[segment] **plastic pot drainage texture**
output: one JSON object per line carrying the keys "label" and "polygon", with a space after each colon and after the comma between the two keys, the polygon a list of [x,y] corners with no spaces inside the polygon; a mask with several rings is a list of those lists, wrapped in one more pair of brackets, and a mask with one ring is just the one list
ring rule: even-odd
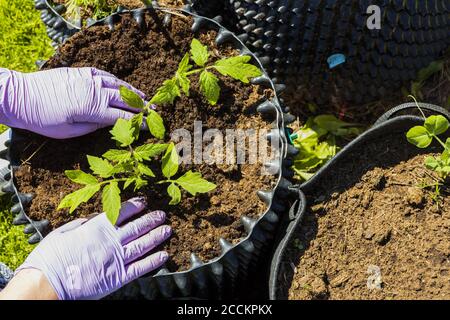
{"label": "plastic pot drainage texture", "polygon": [[[283,83],[294,89],[300,84],[306,100],[313,100],[320,104],[327,102],[334,95],[358,103],[377,99],[397,90],[404,84],[416,78],[417,72],[438,58],[450,45],[450,2],[446,0],[427,1],[405,0],[362,0],[358,1],[350,0],[227,0],[233,5],[234,15],[239,19],[235,28],[231,28],[263,62],[276,83]],[[370,30],[378,11],[373,5],[379,5],[380,28]],[[372,11],[367,13],[370,6]]]}
{"label": "plastic pot drainage texture", "polygon": [[[392,109],[386,113],[377,121],[373,127],[357,138],[340,151],[336,157],[331,160],[310,180],[299,186],[294,186],[290,188],[291,192],[297,195],[297,199],[289,210],[289,214],[284,217],[284,221],[280,222],[280,231],[276,240],[275,250],[272,259],[270,268],[269,289],[269,296],[271,300],[284,299],[287,297],[281,295],[278,280],[283,269],[282,266],[284,255],[287,248],[295,236],[298,229],[302,222],[302,218],[308,207],[306,196],[313,193],[320,186],[322,182],[327,180],[327,176],[331,175],[340,165],[342,160],[346,158],[361,146],[373,143],[380,141],[390,134],[406,133],[412,127],[416,125],[423,125],[423,117],[407,114],[397,115],[417,108],[416,103],[407,103]],[[421,109],[427,112],[445,115],[450,121],[450,112],[440,107],[434,105],[423,103],[419,103]]]}
{"label": "plastic pot drainage texture", "polygon": [[[233,44],[241,53],[252,56],[254,64],[260,67],[263,72],[263,76],[253,79],[252,83],[272,89],[275,97],[262,103],[257,107],[257,112],[263,114],[271,120],[273,129],[267,138],[275,138],[280,147],[280,153],[277,159],[266,165],[276,172],[277,180],[276,186],[271,190],[255,190],[261,200],[267,204],[267,209],[257,220],[246,217],[241,219],[247,235],[238,244],[232,244],[225,239],[220,239],[219,243],[223,253],[218,257],[206,263],[200,260],[195,254],[191,254],[191,268],[187,271],[171,273],[167,269],[163,268],[155,275],[144,277],[129,284],[118,293],[122,297],[143,297],[149,299],[160,297],[167,298],[184,297],[217,298],[229,297],[244,284],[252,270],[270,249],[278,227],[278,223],[286,209],[285,199],[288,195],[291,184],[288,180],[294,174],[289,168],[292,162],[291,158],[297,153],[296,149],[288,144],[284,128],[286,124],[292,122],[293,117],[283,112],[276,94],[276,89],[259,61],[235,35],[221,26],[217,21],[196,15],[184,10],[167,10],[152,8],[135,9],[130,12],[138,23],[144,21],[144,14],[148,11],[165,12],[164,22],[169,23],[171,16],[171,12],[181,13],[192,16],[194,21],[192,27],[193,32],[203,29],[213,29],[218,31],[216,41],[219,45],[226,42]],[[6,176],[7,183],[1,188],[3,192],[11,193],[15,203],[11,210],[17,215],[13,224],[26,224],[25,233],[32,234],[29,243],[35,243],[41,240],[49,230],[49,221],[34,221],[30,219],[26,212],[27,205],[32,201],[34,195],[19,193],[14,183],[14,171],[20,165],[19,150],[14,149],[15,142],[22,138],[20,131],[13,128],[7,156],[10,161],[10,169]],[[109,19],[98,22],[94,25],[107,25],[111,28],[121,20],[121,13],[116,13]]]}
{"label": "plastic pot drainage texture", "polygon": [[[67,9],[67,7],[63,4],[57,4],[50,0],[34,0],[36,9],[40,10],[41,14],[41,18],[47,29],[47,34],[52,40],[52,46],[55,48],[66,41],[70,37],[80,30],[83,26],[81,20],[74,21],[66,18],[63,16]],[[211,16],[214,16],[212,12],[220,12],[217,2],[205,0],[187,0],[186,2],[185,9],[194,11],[200,14]],[[86,26],[88,27],[95,24],[99,21],[108,20],[112,16],[108,16],[100,20],[95,20],[90,18],[86,19]],[[116,13],[128,11],[128,9],[120,6],[118,6]],[[158,1],[148,1],[151,3],[150,7],[158,7]],[[141,7],[145,7],[144,2]]]}

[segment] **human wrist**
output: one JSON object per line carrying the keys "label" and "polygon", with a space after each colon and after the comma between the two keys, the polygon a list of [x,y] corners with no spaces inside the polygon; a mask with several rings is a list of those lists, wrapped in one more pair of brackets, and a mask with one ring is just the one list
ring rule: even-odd
{"label": "human wrist", "polygon": [[55,291],[46,277],[40,270],[34,269],[24,269],[19,271],[0,294],[0,300],[58,300],[58,297]]}

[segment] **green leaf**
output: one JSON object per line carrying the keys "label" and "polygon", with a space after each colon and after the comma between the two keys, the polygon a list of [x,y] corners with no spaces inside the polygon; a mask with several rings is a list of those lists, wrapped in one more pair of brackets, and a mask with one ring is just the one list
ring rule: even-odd
{"label": "green leaf", "polygon": [[162,160],[162,171],[164,176],[169,179],[173,176],[178,172],[179,164],[179,158],[175,145],[172,143],[170,143]]}
{"label": "green leaf", "polygon": [[153,110],[149,110],[149,113],[146,119],[148,127],[150,131],[153,136],[159,139],[164,139],[165,134],[165,130],[164,123],[162,118],[158,113]]}
{"label": "green leaf", "polygon": [[103,156],[104,158],[110,160],[110,161],[123,162],[127,161],[131,159],[131,154],[129,151],[116,149],[112,149],[103,154]]}
{"label": "green leaf", "polygon": [[88,185],[93,185],[98,183],[97,179],[92,175],[84,172],[81,170],[66,170],[65,173],[68,178],[72,181],[79,184]]}
{"label": "green leaf", "polygon": [[134,164],[131,162],[123,162],[121,163],[117,163],[119,164],[115,165],[112,171],[113,176],[114,175],[117,174],[126,173],[130,173],[134,171]]}
{"label": "green leaf", "polygon": [[206,193],[215,189],[216,185],[202,178],[201,174],[199,172],[195,172],[189,171],[175,181],[176,183],[192,195],[194,196],[198,193]]}
{"label": "green leaf", "polygon": [[112,135],[114,140],[118,141],[120,143],[121,147],[126,147],[130,145],[134,142],[134,129],[132,126],[132,122],[121,118],[119,118],[113,128],[110,132]]}
{"label": "green leaf", "polygon": [[209,56],[208,49],[206,46],[202,45],[200,41],[196,39],[193,39],[191,43],[191,51],[190,49],[192,59],[198,66],[203,67],[204,67],[208,60]]}
{"label": "green leaf", "polygon": [[212,73],[205,70],[200,75],[200,89],[205,96],[208,101],[211,105],[216,105],[220,95],[220,87],[218,83],[218,78]]}
{"label": "green leaf", "polygon": [[120,190],[116,181],[113,181],[106,185],[103,189],[102,197],[102,201],[103,209],[109,221],[114,225],[115,225],[118,219],[120,212],[121,205],[120,194]]}
{"label": "green leaf", "polygon": [[407,135],[406,135],[409,142],[414,145],[420,148],[426,148],[431,144],[433,139],[426,128],[422,126],[415,126],[408,131]]}
{"label": "green leaf", "polygon": [[141,174],[151,177],[155,177],[155,175],[152,170],[148,167],[141,163],[138,163],[138,169]]}
{"label": "green leaf", "polygon": [[153,98],[151,99],[150,104],[164,105],[165,104],[173,104],[173,103],[176,98],[181,96],[180,88],[178,87],[176,78],[166,80],[160,88],[158,88],[157,92]]}
{"label": "green leaf", "polygon": [[172,183],[168,186],[167,191],[170,197],[171,195],[171,200],[169,203],[169,205],[176,205],[180,203],[181,201],[181,191],[178,186],[177,186],[173,183]]}
{"label": "green leaf", "polygon": [[339,136],[358,135],[361,131],[357,128],[355,128],[356,124],[345,122],[337,118],[333,115],[320,115],[314,118],[314,123],[320,127],[328,131],[334,135]]}
{"label": "green leaf", "polygon": [[146,144],[136,148],[134,151],[135,156],[137,156],[142,159],[148,161],[164,152],[167,148],[169,144]]}
{"label": "green leaf", "polygon": [[134,130],[133,135],[134,139],[137,140],[139,139],[140,131],[142,127],[143,119],[143,115],[144,114],[140,113],[136,115],[131,119],[131,126],[133,129]]}
{"label": "green leaf", "polygon": [[189,64],[189,55],[190,54],[186,53],[181,62],[176,73],[176,77],[178,85],[183,91],[186,95],[187,96],[189,96],[190,81],[186,75],[186,74],[192,67],[193,66]]}
{"label": "green leaf", "polygon": [[108,178],[112,176],[112,174],[114,167],[108,161],[101,158],[88,155],[87,154],[87,159],[90,166],[90,168],[93,172],[95,174],[103,178]]}
{"label": "green leaf", "polygon": [[430,156],[425,159],[425,165],[428,169],[432,170],[436,170],[440,165],[439,161],[434,157],[432,156]]}
{"label": "green leaf", "polygon": [[447,138],[446,142],[445,143],[445,149],[450,152],[450,138]]}
{"label": "green leaf", "polygon": [[119,88],[120,96],[121,94],[121,99],[129,106],[133,108],[139,109],[143,109],[144,107],[144,102],[143,100],[138,94],[124,86],[120,86]]}
{"label": "green leaf", "polygon": [[139,177],[136,177],[135,180],[135,186],[134,191],[138,190],[147,185],[148,183],[147,181]]}
{"label": "green leaf", "polygon": [[126,189],[132,184],[136,182],[136,177],[132,177],[130,178],[129,178],[125,181],[123,189],[125,190]]}
{"label": "green leaf", "polygon": [[215,63],[214,68],[224,76],[229,76],[244,83],[249,83],[249,78],[257,77],[262,75],[261,70],[255,66],[247,63],[251,60],[250,56],[245,55],[243,56],[238,56],[220,60]]}
{"label": "green leaf", "polygon": [[65,196],[59,205],[57,209],[70,208],[69,213],[73,213],[78,206],[82,203],[86,202],[94,196],[100,189],[100,184],[96,184],[94,185],[88,185],[83,188]]}
{"label": "green leaf", "polygon": [[429,133],[436,136],[445,133],[448,129],[450,124],[446,117],[445,117],[441,115],[434,115],[429,117],[425,120],[424,128],[425,127],[428,131]]}

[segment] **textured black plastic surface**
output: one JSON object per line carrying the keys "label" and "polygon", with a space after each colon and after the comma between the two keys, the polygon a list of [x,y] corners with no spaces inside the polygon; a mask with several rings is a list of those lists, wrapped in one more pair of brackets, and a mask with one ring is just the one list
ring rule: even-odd
{"label": "textured black plastic surface", "polygon": [[[239,21],[233,30],[243,38],[248,47],[259,56],[276,83],[283,83],[295,91],[298,84],[297,94],[302,93],[305,98],[320,104],[329,102],[331,95],[336,95],[346,101],[359,103],[373,100],[395,92],[404,84],[416,77],[418,71],[439,57],[450,46],[450,0],[444,0],[260,0],[229,0]],[[378,5],[381,9],[381,30],[371,30],[367,29],[367,8],[371,5]],[[334,54],[345,54],[347,62],[330,70],[326,59]]]}
{"label": "textured black plastic surface", "polygon": [[[274,238],[280,218],[287,209],[283,200],[287,190],[292,184],[286,179],[290,173],[286,167],[290,162],[283,160],[293,156],[296,150],[288,149],[284,128],[285,124],[284,117],[292,118],[288,115],[283,113],[273,84],[259,61],[234,34],[221,26],[217,21],[199,16],[182,10],[165,11],[165,22],[169,22],[173,13],[191,15],[195,19],[191,30],[195,32],[201,29],[212,29],[218,31],[216,42],[221,43],[227,42],[232,44],[243,54],[252,55],[252,62],[263,70],[263,75],[252,80],[253,83],[272,89],[275,93],[273,98],[260,104],[256,111],[271,119],[272,127],[276,129],[277,141],[281,147],[279,157],[273,162],[266,164],[272,168],[276,168],[277,183],[275,188],[268,190],[256,190],[261,200],[267,204],[268,209],[256,220],[246,217],[242,217],[242,223],[247,235],[238,244],[232,244],[224,239],[220,239],[219,243],[222,250],[222,255],[208,262],[204,262],[192,253],[191,260],[191,267],[188,271],[172,273],[163,267],[156,275],[145,277],[131,283],[118,292],[115,296],[132,298],[141,297],[149,299],[158,298],[192,297],[207,298],[218,298],[231,297],[238,289],[244,285],[249,274],[253,268],[258,266],[259,260],[268,252]],[[25,230],[32,235],[33,242],[42,238],[48,228],[48,221],[33,221],[26,215],[26,204],[32,201],[32,195],[25,195],[18,192],[13,182],[15,168],[20,165],[18,154],[21,150],[15,150],[14,142],[21,138],[19,130],[14,130],[8,153],[12,170],[6,186],[2,186],[3,191],[12,193],[17,203],[13,208],[17,215],[18,223],[27,225]],[[122,13],[116,13],[111,18],[98,22],[94,25],[106,25],[113,29],[115,23],[120,22]],[[130,12],[137,21],[143,21],[145,12],[159,9],[148,8],[134,10]]]}
{"label": "textured black plastic surface", "polygon": [[[279,296],[279,291],[278,280],[280,276],[282,262],[285,251],[295,235],[295,233],[302,221],[303,216],[308,207],[308,205],[305,195],[313,194],[318,189],[322,182],[327,181],[327,176],[331,175],[342,163],[342,159],[347,159],[348,155],[359,149],[363,145],[378,143],[384,143],[386,136],[398,133],[405,133],[412,127],[416,125],[423,125],[424,117],[411,115],[396,115],[399,113],[418,108],[415,103],[407,103],[392,109],[380,118],[373,127],[347,145],[331,160],[315,174],[313,178],[299,186],[289,187],[291,194],[296,194],[297,200],[290,209],[289,213],[280,224],[280,231],[276,241],[276,247],[272,258],[269,282],[269,297],[273,300],[284,298]],[[420,102],[420,106],[423,111],[446,116],[450,121],[450,112],[438,106]]]}

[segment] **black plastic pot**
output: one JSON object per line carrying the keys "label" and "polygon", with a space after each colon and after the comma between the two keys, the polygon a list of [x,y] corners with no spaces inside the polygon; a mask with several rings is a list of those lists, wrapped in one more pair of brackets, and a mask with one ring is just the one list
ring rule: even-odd
{"label": "black plastic pot", "polygon": [[[330,161],[310,180],[299,186],[295,186],[290,188],[291,193],[296,199],[284,221],[281,224],[281,231],[278,236],[276,247],[272,258],[269,283],[269,295],[271,300],[284,299],[287,297],[281,295],[278,284],[278,280],[283,269],[282,263],[285,252],[288,246],[296,235],[296,232],[301,224],[303,216],[308,207],[306,196],[311,195],[318,190],[323,190],[321,187],[339,166],[344,165],[351,155],[362,146],[373,144],[383,144],[387,136],[401,133],[405,133],[412,127],[416,125],[423,125],[424,117],[408,114],[398,115],[406,112],[407,113],[414,109],[417,111],[417,107],[415,103],[407,103],[392,109],[382,116],[371,129],[367,131],[349,144],[339,152],[337,156]],[[421,109],[427,112],[442,114],[450,120],[450,112],[440,107],[428,104],[422,103],[420,105]],[[406,139],[400,143],[408,144]],[[357,153],[351,158],[358,158]],[[378,154],[373,154],[375,159]]]}
{"label": "black plastic pot", "polygon": [[[397,92],[403,85],[416,78],[417,72],[438,58],[450,46],[450,2],[446,0],[426,1],[404,0],[277,0],[227,0],[232,4],[239,21],[235,28],[231,28],[263,62],[276,83],[283,83],[297,93],[303,93],[305,100],[314,101],[320,104],[328,102],[334,94],[346,101],[359,103],[372,101],[391,93]],[[367,8],[372,5],[378,5],[381,9],[381,30],[368,30],[367,25]],[[332,64],[338,65],[331,69],[327,60],[335,54],[345,55],[346,63],[340,64],[342,56],[337,56]]]}
{"label": "black plastic pot", "polygon": [[[41,18],[47,29],[47,34],[52,40],[52,46],[56,48],[57,47],[82,28],[82,21],[72,21],[63,17],[63,15],[66,11],[67,7],[63,4],[56,4],[51,0],[35,0],[35,8],[41,11]],[[188,0],[185,9],[194,11],[200,14],[208,16],[215,16],[212,12],[220,12],[221,10],[217,2],[202,0]],[[95,24],[100,21],[106,21],[110,19],[110,15],[100,20],[88,19],[87,18],[86,25],[88,27]],[[128,11],[128,9],[123,7],[117,7],[117,13]],[[158,1],[150,1],[152,7],[159,8]],[[144,2],[141,7],[145,7]]]}
{"label": "black plastic pot", "polygon": [[[283,113],[274,85],[259,61],[235,35],[221,26],[217,21],[196,15],[183,10],[173,10],[169,11],[151,8],[134,10],[130,12],[138,23],[144,21],[144,14],[148,11],[159,11],[165,13],[164,21],[169,22],[173,11],[177,14],[181,13],[193,16],[194,20],[192,28],[193,32],[203,29],[213,29],[218,31],[217,43],[231,43],[243,54],[252,56],[254,64],[260,67],[263,71],[263,75],[252,80],[253,83],[272,89],[274,93],[273,99],[265,101],[258,106],[257,111],[271,119],[272,127],[277,129],[270,134],[280,144],[280,155],[274,162],[266,164],[277,172],[277,186],[271,190],[255,190],[261,200],[267,204],[268,209],[256,220],[246,217],[242,218],[242,223],[248,235],[238,243],[234,245],[223,239],[219,241],[222,252],[221,256],[206,263],[200,260],[196,255],[192,254],[191,259],[191,268],[187,271],[172,273],[163,268],[155,275],[142,278],[130,284],[120,291],[121,297],[142,297],[150,299],[160,297],[170,298],[179,297],[223,298],[228,296],[244,285],[249,275],[272,246],[280,218],[287,208],[284,201],[291,183],[287,179],[294,175],[289,168],[292,162],[288,159],[296,154],[297,150],[288,144],[284,129],[285,125],[294,119],[291,115]],[[17,216],[14,220],[14,224],[26,224],[25,232],[31,234],[30,243],[37,243],[48,231],[48,221],[32,221],[26,213],[27,206],[32,200],[33,194],[20,194],[14,184],[14,171],[20,164],[18,155],[21,150],[15,150],[15,142],[22,138],[19,130],[13,130],[8,155],[11,170],[7,175],[7,183],[2,188],[3,192],[12,193],[15,204],[12,209]],[[107,25],[113,28],[115,23],[121,20],[122,13],[116,13],[109,19],[98,22],[94,25]]]}

